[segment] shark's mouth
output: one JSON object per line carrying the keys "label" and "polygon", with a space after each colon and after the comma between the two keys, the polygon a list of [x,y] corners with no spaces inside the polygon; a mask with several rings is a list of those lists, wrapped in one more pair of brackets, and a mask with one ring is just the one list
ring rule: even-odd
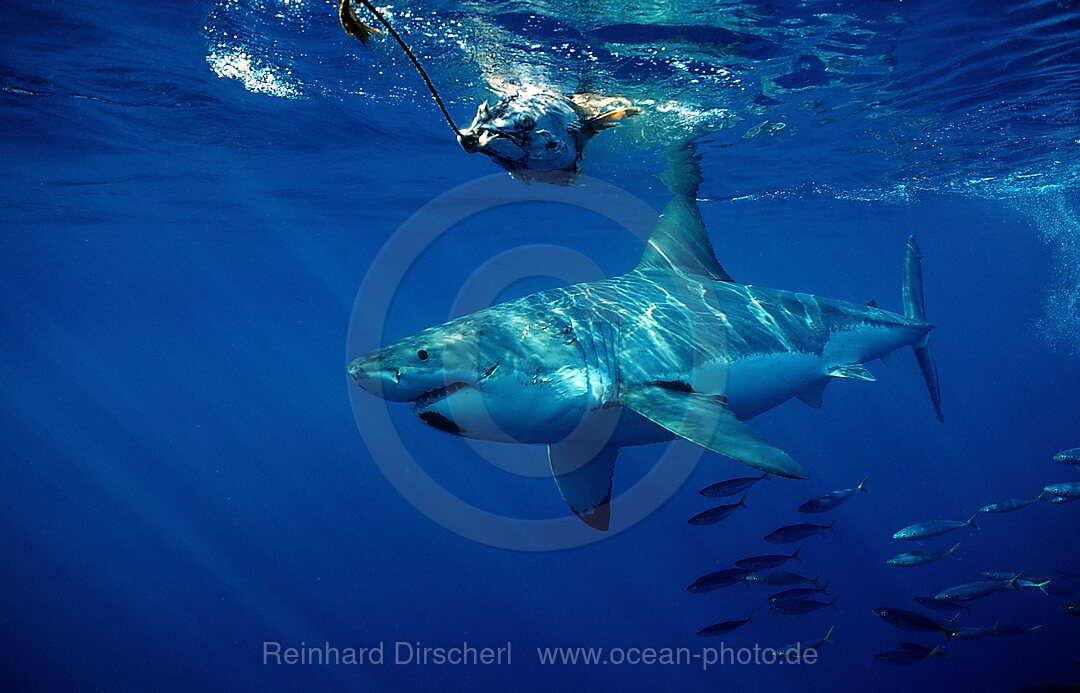
{"label": "shark's mouth", "polygon": [[421,420],[438,430],[457,435],[464,435],[464,430],[453,421],[440,413],[429,409],[432,406],[446,399],[455,393],[467,387],[467,383],[455,382],[446,386],[430,391],[419,397],[415,400],[414,411]]}
{"label": "shark's mouth", "polygon": [[435,389],[425,393],[414,400],[414,408],[418,411],[425,409],[459,391],[468,385],[462,382],[455,382],[446,386]]}

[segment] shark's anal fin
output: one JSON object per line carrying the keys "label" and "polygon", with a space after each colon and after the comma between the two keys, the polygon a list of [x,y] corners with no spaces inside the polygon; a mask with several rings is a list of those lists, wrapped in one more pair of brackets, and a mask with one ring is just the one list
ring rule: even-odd
{"label": "shark's anal fin", "polygon": [[762,470],[782,476],[794,478],[807,478],[803,468],[783,451],[762,438],[746,424],[738,420],[726,406],[722,397],[645,384],[620,393],[621,404],[677,435],[713,451]]}
{"label": "shark's anal fin", "polygon": [[574,441],[566,440],[548,446],[549,460],[555,480],[564,499],[572,511],[585,523],[601,531],[609,529],[612,475],[618,448],[612,445],[603,445],[594,441]]}
{"label": "shark's anal fin", "polygon": [[864,366],[860,364],[851,364],[834,367],[828,373],[829,376],[862,380],[872,382],[876,380],[875,376]]}

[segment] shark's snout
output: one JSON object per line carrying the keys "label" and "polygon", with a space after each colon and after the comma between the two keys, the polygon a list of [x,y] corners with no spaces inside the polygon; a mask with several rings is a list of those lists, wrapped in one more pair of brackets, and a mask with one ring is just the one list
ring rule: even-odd
{"label": "shark's snout", "polygon": [[[388,358],[385,352],[379,351],[355,359],[348,365],[348,373],[360,388],[381,399],[396,402],[412,401],[420,409],[424,409],[454,394],[473,381],[463,373],[445,371],[440,368],[421,368],[404,363],[400,359]],[[419,350],[425,355],[423,360],[430,358],[426,350]]]}
{"label": "shark's snout", "polygon": [[376,359],[361,357],[351,362],[348,368],[349,375],[361,388],[378,397],[393,401],[404,401],[411,398],[398,387],[400,380],[400,371],[395,368],[385,366]]}

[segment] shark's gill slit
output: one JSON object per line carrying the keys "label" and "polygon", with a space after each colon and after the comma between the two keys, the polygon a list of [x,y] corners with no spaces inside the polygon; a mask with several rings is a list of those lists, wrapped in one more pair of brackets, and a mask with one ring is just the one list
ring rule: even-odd
{"label": "shark's gill slit", "polygon": [[[422,66],[409,47],[381,12],[368,0],[358,0],[362,5],[370,11],[399,45],[411,61],[423,80],[456,136],[461,137],[462,133],[457,127],[444,104],[433,83]],[[339,0],[339,17],[345,30],[365,44],[368,37],[373,33],[382,33],[360,21],[351,7],[350,0]]]}

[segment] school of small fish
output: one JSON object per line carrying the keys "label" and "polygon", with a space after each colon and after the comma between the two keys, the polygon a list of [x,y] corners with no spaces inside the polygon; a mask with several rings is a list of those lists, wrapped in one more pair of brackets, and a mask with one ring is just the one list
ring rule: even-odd
{"label": "school of small fish", "polygon": [[[1051,586],[1051,578],[1028,578],[1023,572],[985,571],[972,581],[944,588],[931,597],[915,597],[919,604],[932,610],[954,613],[951,619],[944,620],[904,609],[883,607],[873,609],[877,615],[895,628],[944,634],[948,640],[966,641],[1036,632],[1043,624],[1024,626],[996,621],[990,626],[972,626],[956,624],[957,619],[970,608],[972,602],[1000,593],[1028,588],[1036,589],[1047,595],[1075,599],[1061,605],[1062,612],[1078,616],[1077,593],[1067,587]],[[979,529],[975,522],[980,514],[997,514],[1014,512],[1044,500],[1056,505],[1080,498],[1080,482],[1064,482],[1046,485],[1038,495],[1032,498],[1014,498],[982,506],[967,520],[934,520],[912,524],[895,532],[893,538],[899,540],[923,540],[966,528]],[[902,649],[875,655],[877,661],[894,665],[906,665],[948,655],[948,650],[941,645],[933,646],[898,643]],[[925,549],[897,554],[885,562],[890,566],[911,567],[930,564],[955,554],[960,546],[959,542],[946,550]],[[1052,458],[1061,464],[1080,465],[1080,447],[1059,453]],[[1066,581],[1076,577],[1076,584],[1080,584],[1080,578],[1069,573],[1060,573]]]}
{"label": "school of small fish", "polygon": [[[779,568],[790,561],[800,561],[801,545],[789,553],[773,553],[745,557],[734,562],[734,567],[721,569],[699,577],[685,589],[698,594],[719,590],[738,583],[785,589],[772,593],[766,600],[770,613],[787,616],[807,614],[826,607],[835,607],[837,596],[827,600],[829,583],[821,583],[824,574],[811,577]],[[723,504],[703,511],[687,520],[692,525],[711,525],[722,521],[741,508],[745,508],[749,490],[760,481],[769,478],[769,473],[760,476],[735,478],[713,484],[701,490],[700,495],[707,498],[721,498],[743,494],[737,503]],[[824,536],[833,529],[835,519],[824,523],[797,523],[780,527],[764,537],[764,541],[775,544],[797,543],[816,535]],[[857,493],[868,493],[865,478],[858,486],[830,492],[801,504],[797,510],[802,513],[822,513],[835,509]],[[778,658],[790,661],[809,650],[816,650],[831,640],[833,632],[831,627],[823,639],[812,641],[800,641],[774,650]],[[698,631],[699,636],[713,636],[728,633],[752,621],[752,610],[747,618],[717,622]]]}
{"label": "school of small fish", "polygon": [[[1080,575],[1060,571],[1061,581],[1027,576],[1024,572],[984,571],[969,582],[944,588],[934,595],[914,599],[928,610],[953,613],[949,620],[898,607],[875,607],[872,612],[896,629],[944,635],[946,640],[967,641],[1032,633],[1044,624],[1018,625],[995,620],[991,625],[971,625],[955,623],[977,601],[998,593],[1031,589],[1053,598],[1062,598],[1061,611],[1070,616],[1080,616],[1080,583]],[[789,553],[770,553],[738,559],[732,566],[703,575],[685,588],[692,594],[717,591],[737,583],[788,588],[766,597],[768,611],[780,615],[803,615],[827,607],[836,608],[837,596],[828,599],[828,583],[822,583],[823,573],[813,577],[779,568],[791,561],[801,561],[802,544]],[[1015,498],[985,505],[965,520],[937,519],[915,523],[894,532],[893,539],[919,542],[967,528],[977,529],[976,520],[980,516],[1014,512],[1043,500],[1055,505],[1080,499],[1080,481],[1047,484],[1034,498]],[[699,493],[706,498],[722,498],[742,493],[738,502],[708,508],[689,519],[691,525],[716,525],[746,506],[751,487],[770,476],[766,475],[725,480],[703,488]],[[951,650],[942,643],[928,644],[897,642],[898,649],[873,655],[878,662],[891,665],[911,665],[938,658],[945,659]],[[825,523],[797,523],[777,528],[762,539],[773,544],[796,543],[834,531],[835,518]],[[963,542],[954,542],[950,548],[924,548],[900,553],[885,561],[888,566],[909,568],[928,565],[955,555]],[[796,509],[801,513],[821,513],[832,511],[860,492],[868,494],[866,478],[858,486],[833,491],[807,501]],[[752,610],[746,618],[719,622],[701,629],[697,635],[710,636],[729,633],[751,622]],[[781,654],[819,647],[832,640],[832,627],[822,640],[781,647],[775,651]],[[1080,466],[1080,447],[1058,453],[1052,460],[1067,465]],[[1051,582],[1071,583],[1072,587]]]}

